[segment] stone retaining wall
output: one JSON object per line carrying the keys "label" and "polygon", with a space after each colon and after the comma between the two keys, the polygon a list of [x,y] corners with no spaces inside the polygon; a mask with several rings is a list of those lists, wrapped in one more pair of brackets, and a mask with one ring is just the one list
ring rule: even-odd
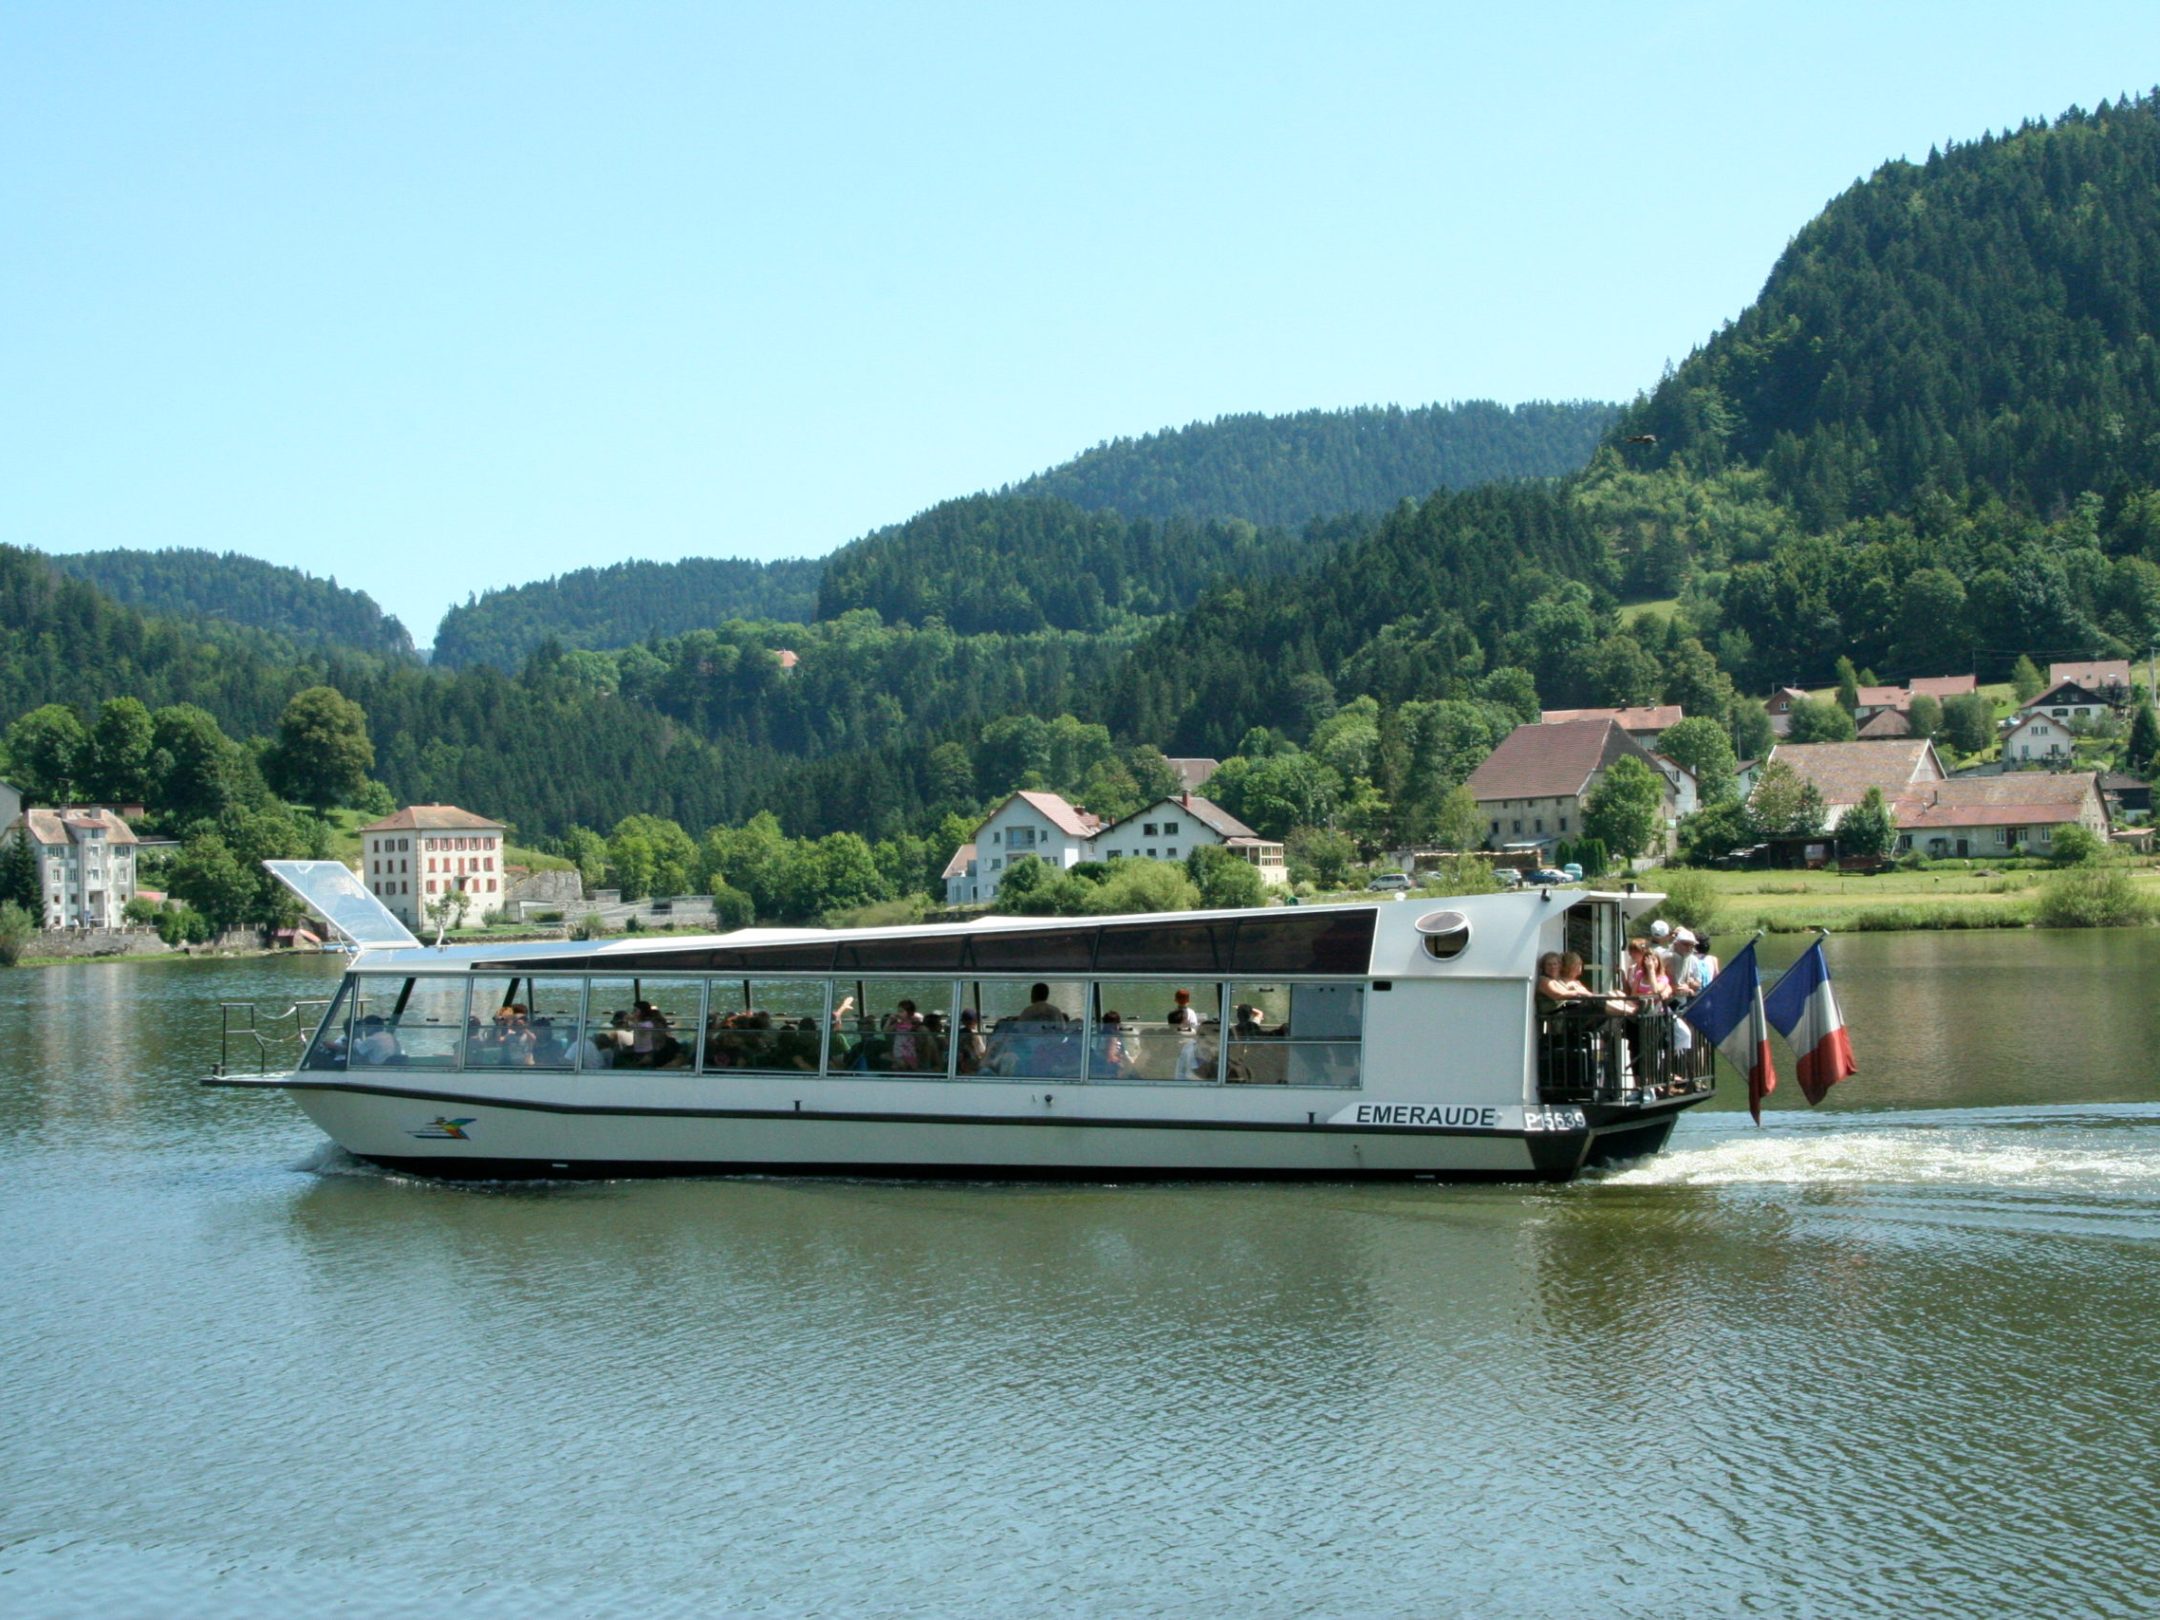
{"label": "stone retaining wall", "polygon": [[46,930],[38,933],[24,954],[39,957],[89,957],[165,953],[168,949],[153,930],[143,928],[120,930]]}

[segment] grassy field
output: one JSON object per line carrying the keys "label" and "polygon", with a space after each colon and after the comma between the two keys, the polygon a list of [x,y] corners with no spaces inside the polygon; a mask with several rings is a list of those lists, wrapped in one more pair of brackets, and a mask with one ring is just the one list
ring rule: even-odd
{"label": "grassy field", "polygon": [[[1825,871],[1701,872],[1717,896],[1716,928],[1725,931],[1801,932],[1821,927],[1843,932],[1914,929],[1947,929],[2025,926],[2031,922],[2040,890],[2050,873],[2044,868],[2012,869],[1975,861],[1969,866],[1863,876]],[[2149,899],[2160,903],[2160,867],[2141,862],[2135,870],[2136,885]],[[1643,878],[1645,888],[1657,887],[1657,872]]]}

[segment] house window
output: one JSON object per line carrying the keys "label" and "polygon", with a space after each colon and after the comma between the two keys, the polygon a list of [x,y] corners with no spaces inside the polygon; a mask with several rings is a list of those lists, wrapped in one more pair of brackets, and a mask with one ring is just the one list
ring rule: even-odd
{"label": "house window", "polygon": [[1558,818],[1558,830],[1563,833],[1568,831],[1568,818],[1564,815]]}
{"label": "house window", "polygon": [[991,836],[991,842],[998,845],[1002,840],[1002,832],[994,830]]}
{"label": "house window", "polygon": [[1500,833],[1500,822],[1496,819],[1490,823],[1491,833],[1492,836],[1497,837]]}
{"label": "house window", "polygon": [[1179,823],[1175,821],[1166,821],[1163,825],[1164,836],[1176,836],[1179,832]]}
{"label": "house window", "polygon": [[1543,818],[1539,817],[1534,820],[1534,831],[1539,834],[1544,833],[1544,825]]}
{"label": "house window", "polygon": [[1155,848],[1150,847],[1145,850],[1146,858],[1153,859],[1157,858],[1157,852]]}
{"label": "house window", "polygon": [[994,871],[1000,870],[1002,866],[1002,859],[994,857],[991,862],[991,870]]}
{"label": "house window", "polygon": [[1158,824],[1154,823],[1146,823],[1143,827],[1143,837],[1153,837],[1158,836]]}
{"label": "house window", "polygon": [[2023,841],[2027,835],[2027,829],[2023,827],[2007,827],[2003,830],[2002,837],[2005,845],[2013,845]]}
{"label": "house window", "polygon": [[1174,846],[1169,846],[1166,851],[1166,857],[1174,860],[1178,858],[1178,849]]}
{"label": "house window", "polygon": [[1512,829],[1514,833],[1519,835],[1522,831],[1522,823],[1520,819],[1514,819],[1512,822]]}

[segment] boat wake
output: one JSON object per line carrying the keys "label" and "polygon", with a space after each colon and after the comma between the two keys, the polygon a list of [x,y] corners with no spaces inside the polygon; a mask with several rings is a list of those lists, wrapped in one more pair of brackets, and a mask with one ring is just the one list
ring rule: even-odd
{"label": "boat wake", "polygon": [[2026,1195],[2066,1195],[2160,1202],[2160,1105],[2125,1104],[2051,1108],[1926,1110],[1799,1116],[1773,1112],[1760,1129],[1738,1115],[1701,1116],[1683,1123],[1665,1154],[1594,1177],[1604,1186],[1807,1187],[1978,1189]]}

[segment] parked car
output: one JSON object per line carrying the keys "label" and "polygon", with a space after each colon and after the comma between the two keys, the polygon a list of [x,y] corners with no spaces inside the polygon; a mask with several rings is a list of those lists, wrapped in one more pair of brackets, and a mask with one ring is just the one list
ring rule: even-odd
{"label": "parked car", "polygon": [[1570,881],[1581,881],[1583,877],[1583,871],[1579,863],[1569,862],[1560,867]]}
{"label": "parked car", "polygon": [[1409,876],[1401,872],[1384,872],[1374,876],[1368,884],[1368,891],[1377,892],[1407,892],[1414,886]]}
{"label": "parked car", "polygon": [[1523,886],[1523,874],[1519,869],[1512,867],[1496,867],[1493,876],[1504,888],[1513,889]]}
{"label": "parked car", "polygon": [[1568,873],[1562,870],[1551,868],[1539,868],[1528,874],[1527,882],[1535,885],[1546,886],[1566,883],[1572,881]]}

